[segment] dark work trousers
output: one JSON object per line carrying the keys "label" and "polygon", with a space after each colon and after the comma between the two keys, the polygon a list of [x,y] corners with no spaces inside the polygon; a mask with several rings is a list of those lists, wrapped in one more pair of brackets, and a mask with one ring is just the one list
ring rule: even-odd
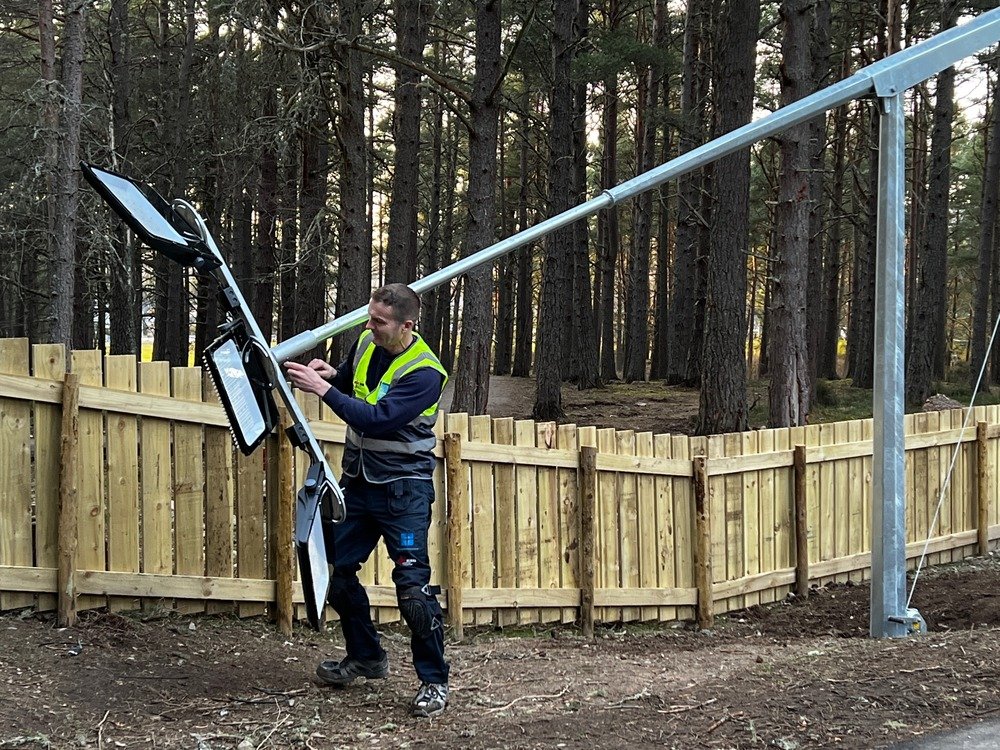
{"label": "dark work trousers", "polygon": [[[345,521],[325,530],[332,542],[327,548],[328,560],[334,565],[329,600],[340,616],[348,655],[359,660],[380,659],[384,653],[370,614],[370,601],[356,574],[374,550],[380,537],[384,539],[390,557],[394,564],[392,576],[397,592],[428,586],[431,572],[427,544],[434,490],[431,480],[401,479],[385,484],[371,484],[360,478],[347,478],[344,491],[347,514]],[[447,683],[449,667],[444,658],[443,620],[440,606],[434,595],[428,595],[426,604],[436,625],[426,639],[411,635],[411,647],[415,670],[420,681],[438,684]]]}

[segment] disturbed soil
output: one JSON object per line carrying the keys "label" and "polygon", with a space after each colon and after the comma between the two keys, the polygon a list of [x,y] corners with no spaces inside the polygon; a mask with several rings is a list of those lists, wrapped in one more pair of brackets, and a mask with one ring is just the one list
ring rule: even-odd
{"label": "disturbed soil", "polygon": [[1000,716],[1000,555],[927,570],[920,576],[913,602],[927,620],[929,633],[895,641],[867,638],[869,586],[843,584],[815,590],[808,599],[761,606],[718,618],[714,630],[642,625],[604,627],[590,640],[569,626],[467,631],[464,643],[450,642],[452,701],[446,713],[432,720],[410,718],[406,708],[415,688],[405,630],[394,626],[383,629],[391,664],[390,678],[338,690],[315,685],[311,673],[321,657],[343,654],[337,631],[318,634],[299,627],[286,639],[266,620],[203,615],[86,613],[75,629],[55,629],[50,616],[25,611],[0,617],[0,748],[564,748],[867,748],[909,743],[947,728],[964,727]]}

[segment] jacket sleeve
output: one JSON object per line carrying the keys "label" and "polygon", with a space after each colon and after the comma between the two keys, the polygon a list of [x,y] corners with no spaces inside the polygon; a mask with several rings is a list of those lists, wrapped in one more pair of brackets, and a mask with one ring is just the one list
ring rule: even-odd
{"label": "jacket sleeve", "polygon": [[428,367],[421,367],[399,379],[386,394],[376,404],[372,405],[341,392],[337,387],[331,388],[322,399],[341,419],[357,431],[372,437],[392,432],[408,423],[439,400],[444,380],[440,373]]}

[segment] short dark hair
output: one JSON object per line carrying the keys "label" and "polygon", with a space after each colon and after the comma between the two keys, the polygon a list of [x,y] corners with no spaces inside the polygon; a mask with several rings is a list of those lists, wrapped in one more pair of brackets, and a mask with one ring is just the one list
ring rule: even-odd
{"label": "short dark hair", "polygon": [[408,320],[416,322],[419,316],[420,308],[420,300],[418,295],[406,285],[401,283],[389,283],[375,290],[371,296],[372,301],[378,302],[392,309],[396,322],[402,323]]}

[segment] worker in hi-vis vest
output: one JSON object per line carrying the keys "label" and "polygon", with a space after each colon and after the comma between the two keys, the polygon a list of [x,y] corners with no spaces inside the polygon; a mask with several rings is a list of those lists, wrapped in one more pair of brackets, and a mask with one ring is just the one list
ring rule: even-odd
{"label": "worker in hi-vis vest", "polygon": [[445,661],[442,611],[436,597],[439,587],[431,587],[428,535],[434,491],[432,477],[435,465],[433,428],[447,373],[426,342],[414,330],[420,307],[418,295],[404,284],[380,286],[371,296],[367,326],[338,368],[316,358],[307,365],[285,363],[290,380],[298,389],[317,394],[347,425],[342,477],[347,515],[342,524],[325,523],[328,559],[333,568],[328,599],[341,621],[347,652],[345,659],[321,661],[316,670],[322,682],[342,688],[358,678],[386,678],[389,662],[371,618],[369,598],[357,574],[382,537],[394,566],[392,575],[401,614],[410,628],[413,664],[421,684],[411,704],[412,714],[429,717],[441,713],[447,705],[449,664]]}

